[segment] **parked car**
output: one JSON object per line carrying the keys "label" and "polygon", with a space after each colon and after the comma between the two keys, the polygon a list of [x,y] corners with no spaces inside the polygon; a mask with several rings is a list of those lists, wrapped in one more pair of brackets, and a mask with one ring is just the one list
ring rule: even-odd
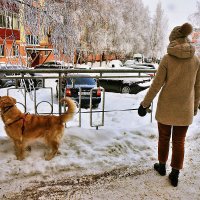
{"label": "parked car", "polygon": [[[31,78],[29,79],[15,79],[17,78],[15,77],[20,75],[20,73],[10,73],[9,70],[26,69],[26,67],[25,66],[17,65],[7,64],[3,64],[5,65],[0,65],[0,69],[6,70],[5,71],[5,73],[0,73],[0,88],[5,88],[13,86],[22,87],[26,87],[27,91],[30,91],[34,89],[34,88],[38,89],[42,87],[43,85],[43,79],[41,78],[37,79],[33,77],[35,76],[38,76],[38,74],[32,73],[27,73],[23,76],[27,77],[27,76]],[[9,79],[5,78],[8,76],[12,78]]]}
{"label": "parked car", "polygon": [[73,65],[69,63],[67,63],[60,61],[48,61],[50,62],[46,62],[42,64],[40,64],[35,66],[34,69],[54,69],[67,68],[71,68],[69,69],[73,68]]}
{"label": "parked car", "polygon": [[[14,76],[18,74],[9,73],[9,70],[22,69],[24,69],[24,66],[18,65],[8,64],[4,63],[0,63],[0,69],[2,70],[6,70],[6,73],[0,73],[0,88],[5,88],[13,86],[17,85],[16,84],[16,79],[14,79]],[[13,78],[9,79],[6,78],[7,76],[12,77],[13,75]]]}
{"label": "parked car", "polygon": [[140,63],[144,62],[143,61],[143,54],[137,53],[133,55],[133,60],[135,60],[135,62]]}
{"label": "parked car", "polygon": [[[135,69],[145,69],[143,70],[148,69],[146,70],[152,69],[156,69],[156,66],[154,64],[150,63],[136,63],[132,60],[128,60],[124,63],[124,67]],[[153,72],[151,73],[144,73],[150,76],[155,76],[155,73]]]}
{"label": "parked car", "polygon": [[[78,103],[79,103],[80,90],[81,88],[81,107],[89,107],[90,103],[90,93],[92,90],[92,107],[94,108],[98,107],[98,106],[101,101],[101,89],[97,87],[97,83],[96,79],[87,76],[82,74],[81,75],[77,75],[77,74],[73,76],[81,76],[79,77],[73,77],[67,78],[62,81],[62,96],[68,96],[72,98]],[[58,83],[56,86],[56,94],[58,98]]]}
{"label": "parked car", "polygon": [[155,68],[154,64],[148,63],[137,63],[133,60],[127,60],[124,64],[123,66],[130,68],[137,69],[155,69]]}
{"label": "parked car", "polygon": [[[156,68],[154,64],[146,63],[137,63],[135,67],[133,68],[136,69],[151,69],[155,70]],[[155,73],[151,72],[153,73],[151,73],[147,72],[149,73],[144,73],[152,77],[156,76],[155,75]]]}
{"label": "parked car", "polygon": [[108,65],[109,67],[114,68],[119,68],[123,67],[123,65],[121,61],[119,60],[113,60],[109,62]]}
{"label": "parked car", "polygon": [[155,64],[145,63],[137,63],[135,67],[135,68],[140,69],[156,69],[154,65]]}
{"label": "parked car", "polygon": [[126,60],[123,65],[125,67],[134,67],[135,66],[135,62],[137,61],[133,60]]}
{"label": "parked car", "polygon": [[143,90],[144,90],[150,86],[150,82],[151,78],[145,79],[140,78],[140,81],[137,77],[134,81],[134,77],[133,79],[119,79],[115,78],[109,79],[111,78],[107,78],[105,79],[99,79],[98,81],[98,85],[104,88],[106,92],[124,93],[132,94],[136,94]]}
{"label": "parked car", "polygon": [[5,88],[13,86],[17,85],[16,84],[16,80],[14,79],[5,79],[7,75],[3,73],[0,73],[0,88]]}
{"label": "parked car", "polygon": [[146,57],[148,58],[144,58],[144,62],[148,63],[152,63],[153,59],[150,57]]}

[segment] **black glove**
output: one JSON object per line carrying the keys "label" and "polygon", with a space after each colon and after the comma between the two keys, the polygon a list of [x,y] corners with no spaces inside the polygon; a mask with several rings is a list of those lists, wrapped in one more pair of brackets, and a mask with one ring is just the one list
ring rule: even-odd
{"label": "black glove", "polygon": [[138,115],[142,117],[146,115],[147,113],[146,107],[145,109],[141,104],[140,107],[138,109]]}

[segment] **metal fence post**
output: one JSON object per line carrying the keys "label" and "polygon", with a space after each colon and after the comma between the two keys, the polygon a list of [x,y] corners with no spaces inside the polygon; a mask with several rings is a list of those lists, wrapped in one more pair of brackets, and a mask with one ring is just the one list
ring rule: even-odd
{"label": "metal fence post", "polygon": [[58,86],[58,97],[59,111],[59,115],[61,115],[62,109],[61,101],[60,101],[62,97],[62,90],[61,92],[62,88],[62,84],[61,73],[59,73]]}

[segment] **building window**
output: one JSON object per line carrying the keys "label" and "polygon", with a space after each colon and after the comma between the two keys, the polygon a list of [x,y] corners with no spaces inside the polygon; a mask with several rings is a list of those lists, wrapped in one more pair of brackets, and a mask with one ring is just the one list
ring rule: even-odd
{"label": "building window", "polygon": [[28,35],[26,35],[26,41],[27,45],[39,45],[39,40],[38,36]]}
{"label": "building window", "polygon": [[13,29],[19,29],[20,27],[19,18],[17,14],[13,14]]}
{"label": "building window", "polygon": [[0,11],[0,27],[6,27],[6,21],[5,16],[3,11]]}
{"label": "building window", "polygon": [[7,13],[6,18],[6,28],[11,29],[12,29],[12,14],[11,13]]}
{"label": "building window", "polygon": [[4,28],[13,29],[19,29],[20,27],[19,21],[19,17],[18,14],[13,14],[9,12],[1,11],[0,12],[0,27]]}
{"label": "building window", "polygon": [[2,43],[0,46],[0,55],[1,57],[4,56],[4,45]]}
{"label": "building window", "polygon": [[13,56],[17,56],[15,57],[19,56],[19,45],[13,45]]}

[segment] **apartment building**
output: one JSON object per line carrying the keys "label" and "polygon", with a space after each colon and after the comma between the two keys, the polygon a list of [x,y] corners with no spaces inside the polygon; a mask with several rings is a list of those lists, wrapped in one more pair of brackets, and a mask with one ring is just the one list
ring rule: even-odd
{"label": "apartment building", "polygon": [[192,42],[194,45],[196,49],[196,53],[199,57],[200,59],[200,29],[196,29],[198,28],[194,29],[193,33],[192,34]]}
{"label": "apartment building", "polygon": [[53,50],[47,36],[40,41],[39,40],[38,36],[32,35],[30,31],[26,28],[24,26],[20,21],[20,17],[23,13],[23,5],[12,3],[7,4],[5,0],[2,2],[0,2],[0,63],[8,63],[27,66],[32,67],[38,64],[54,59]]}
{"label": "apartment building", "polygon": [[19,54],[20,50],[20,33],[19,14],[19,10],[13,2],[13,4],[9,4],[9,9],[5,9],[5,3],[1,2],[0,5],[0,63],[6,63],[10,61],[12,64],[12,61],[16,59]]}

